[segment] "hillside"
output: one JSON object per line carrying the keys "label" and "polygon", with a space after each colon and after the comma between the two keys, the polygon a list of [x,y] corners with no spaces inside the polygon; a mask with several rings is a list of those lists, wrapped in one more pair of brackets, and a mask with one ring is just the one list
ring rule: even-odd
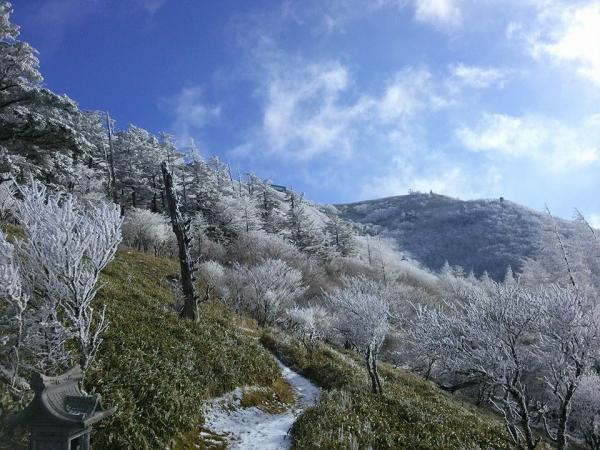
{"label": "hillside", "polygon": [[[420,441],[419,449],[435,449],[443,439],[446,448],[464,448],[465,444],[478,444],[490,448],[509,448],[501,422],[487,412],[456,399],[415,376],[387,365],[383,369],[383,376],[391,391],[382,399],[373,398],[368,392],[368,382],[361,361],[323,344],[308,352],[301,343],[280,332],[264,331],[248,320],[233,314],[221,304],[210,302],[202,305],[200,322],[196,324],[180,320],[173,312],[178,300],[170,285],[177,277],[174,261],[126,250],[120,253],[103,276],[104,286],[99,293],[100,301],[106,302],[111,323],[97,361],[86,379],[87,391],[101,393],[105,404],[119,407],[115,415],[95,428],[93,440],[97,449],[213,448],[199,436],[203,422],[202,405],[215,397],[239,387],[248,385],[263,386],[270,401],[281,392],[281,377],[266,347],[325,389],[326,401],[302,415],[293,432],[293,448],[302,449],[323,445],[327,448],[345,448],[346,442],[377,443],[378,448],[414,447],[415,442]],[[1,447],[13,450],[26,447],[19,434],[11,440],[1,434]],[[20,408],[3,397],[2,402],[6,411]],[[349,398],[337,407],[337,397]],[[261,346],[255,338],[262,333]],[[413,430],[424,430],[415,436]],[[370,422],[372,429],[364,428]]]}
{"label": "hillside", "polygon": [[[400,249],[406,252],[423,265],[433,270],[439,270],[447,260],[450,265],[460,265],[467,272],[473,270],[477,276],[486,271],[495,279],[502,279],[508,266],[519,272],[525,258],[544,261],[547,270],[552,271],[557,255],[557,246],[553,221],[548,215],[504,199],[464,201],[437,194],[414,193],[405,195],[341,205],[336,205],[343,218],[366,225],[369,230],[395,239]],[[555,219],[561,234],[566,241],[572,255],[579,254],[589,240],[588,230],[578,222]]]}
{"label": "hillside", "polygon": [[[174,312],[178,301],[171,284],[178,277],[175,261],[131,251],[122,251],[102,275],[104,285],[99,294],[99,300],[107,305],[107,313],[110,323],[97,359],[86,378],[87,392],[99,392],[107,406],[118,406],[117,413],[94,429],[93,442],[96,449],[151,449],[164,448],[202,423],[200,408],[204,401],[246,384],[270,387],[281,380],[278,369],[268,352],[238,328],[231,313],[221,305],[207,302],[201,306],[201,320],[197,323],[180,320]],[[9,439],[0,426],[0,448],[14,450],[26,447],[19,434]],[[4,414],[21,408],[13,403],[0,382],[0,404]]]}

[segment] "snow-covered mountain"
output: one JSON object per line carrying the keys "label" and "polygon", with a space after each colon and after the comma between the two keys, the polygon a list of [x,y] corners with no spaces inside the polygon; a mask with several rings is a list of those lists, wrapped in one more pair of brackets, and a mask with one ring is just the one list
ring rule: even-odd
{"label": "snow-covered mountain", "polygon": [[555,222],[570,255],[575,255],[587,247],[593,236],[584,223],[552,218],[547,214],[525,207],[502,198],[497,199],[464,201],[437,194],[412,193],[405,195],[335,206],[343,218],[365,225],[371,233],[386,235],[395,239],[399,248],[430,269],[439,270],[447,260],[450,265],[461,265],[466,272],[473,270],[477,276],[486,271],[496,279],[502,278],[509,265],[515,270],[521,270],[523,260],[527,258],[542,261],[547,271],[562,270],[560,249],[554,228]]}

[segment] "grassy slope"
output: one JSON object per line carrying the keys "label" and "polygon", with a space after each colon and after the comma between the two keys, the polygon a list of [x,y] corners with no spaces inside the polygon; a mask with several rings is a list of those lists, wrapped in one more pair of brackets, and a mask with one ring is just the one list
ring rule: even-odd
{"label": "grassy slope", "polygon": [[438,389],[431,383],[426,382],[411,373],[382,364],[380,372],[384,380],[385,395],[381,399],[370,394],[366,374],[361,361],[351,354],[341,353],[324,345],[319,345],[309,352],[296,342],[280,334],[266,333],[261,338],[262,343],[293,368],[319,384],[325,390],[321,402],[301,416],[292,430],[294,441],[293,448],[298,450],[362,448],[387,449],[505,449],[512,448],[501,422],[489,412],[478,408]]}
{"label": "grassy slope", "polygon": [[193,434],[202,421],[200,410],[203,401],[243,385],[258,385],[269,386],[280,380],[279,371],[269,354],[252,338],[239,331],[231,314],[220,305],[211,303],[202,306],[201,321],[196,324],[178,318],[172,313],[176,298],[171,289],[168,279],[175,280],[179,267],[172,261],[134,252],[121,252],[102,274],[103,287],[97,298],[97,304],[106,303],[110,325],[96,360],[86,377],[87,391],[101,393],[105,406],[118,406],[117,414],[94,427],[92,441],[94,449],[163,449],[178,436]]}
{"label": "grassy slope", "polygon": [[178,267],[171,261],[137,253],[122,253],[107,269],[103,277],[106,284],[99,296],[99,301],[108,305],[108,313],[111,323],[96,364],[88,378],[88,384],[101,393],[107,405],[119,405],[119,410],[114,418],[102,424],[94,437],[95,448],[127,449],[161,448],[174,437],[191,430],[201,423],[199,409],[204,399],[220,395],[241,385],[270,385],[279,379],[279,372],[271,357],[256,341],[238,330],[231,315],[219,304],[209,303],[201,307],[201,321],[196,324],[178,318],[172,312],[175,299],[167,279],[176,279]]}

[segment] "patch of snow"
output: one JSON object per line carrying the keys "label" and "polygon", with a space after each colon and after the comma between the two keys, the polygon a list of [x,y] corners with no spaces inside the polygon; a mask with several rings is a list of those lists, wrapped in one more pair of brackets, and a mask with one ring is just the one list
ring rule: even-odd
{"label": "patch of snow", "polygon": [[227,435],[228,449],[249,450],[275,450],[288,449],[291,443],[289,433],[293,424],[302,411],[316,403],[320,394],[320,389],[308,380],[292,370],[276,359],[277,363],[281,370],[283,379],[290,385],[296,397],[296,402],[289,410],[281,414],[270,414],[262,411],[256,407],[242,408],[240,402],[244,391],[240,388],[211,401],[204,409],[205,427],[221,435]]}

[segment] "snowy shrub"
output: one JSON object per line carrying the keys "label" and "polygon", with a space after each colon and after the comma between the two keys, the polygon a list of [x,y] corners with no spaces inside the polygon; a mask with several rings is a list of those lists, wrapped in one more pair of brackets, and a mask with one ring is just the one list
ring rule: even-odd
{"label": "snowy shrub", "polygon": [[495,291],[489,294],[483,291],[469,291],[463,303],[449,304],[446,312],[440,309],[420,311],[414,329],[409,331],[412,340],[426,345],[420,349],[437,354],[446,367],[456,373],[464,374],[464,378],[455,387],[467,386],[471,383],[490,381],[501,392],[492,399],[494,405],[505,417],[508,430],[516,445],[524,440],[527,447],[536,445],[531,428],[531,412],[529,408],[529,392],[527,375],[533,373],[537,368],[536,355],[539,350],[540,312],[543,305],[539,297],[519,287],[496,284]]}
{"label": "snowy shrub", "polygon": [[319,339],[323,339],[329,332],[330,322],[329,313],[322,307],[317,306],[299,307],[295,306],[287,311],[286,327],[289,331],[300,339],[307,346]]}
{"label": "snowy shrub", "polygon": [[203,241],[202,246],[202,253],[201,260],[212,260],[224,263],[227,258],[227,252],[225,248],[222,244],[207,238]]}
{"label": "snowy shrub", "polygon": [[210,260],[200,263],[197,269],[197,279],[202,283],[205,292],[204,297],[205,301],[209,299],[213,294],[223,298],[227,296],[227,290],[225,278],[226,275],[225,268],[215,261]]}
{"label": "snowy shrub", "polygon": [[368,263],[360,259],[352,257],[335,257],[328,261],[327,261],[324,268],[329,278],[331,278],[332,282],[336,284],[338,283],[342,276],[352,277],[361,275],[371,277],[376,276],[375,272]]}
{"label": "snowy shrub", "polygon": [[429,292],[437,292],[438,277],[432,273],[418,266],[415,261],[404,260],[399,262],[398,262],[395,269],[396,275],[395,281],[399,282],[419,288]]}
{"label": "snowy shrub", "polygon": [[566,448],[569,417],[571,409],[577,415],[576,395],[583,376],[598,359],[600,344],[600,307],[594,297],[584,290],[569,286],[549,285],[533,289],[522,287],[509,268],[503,282],[495,282],[484,276],[479,281],[472,276],[465,278],[456,270],[446,265],[440,276],[440,290],[445,300],[441,306],[425,308],[422,301],[415,302],[415,312],[406,316],[400,335],[406,344],[397,352],[412,367],[437,380],[446,389],[451,391],[476,388],[481,400],[488,399],[503,416],[510,436],[516,445],[534,448],[538,441],[531,429],[535,423],[543,424],[547,435],[560,449]]}
{"label": "snowy shrub", "polygon": [[164,217],[160,214],[152,212],[148,210],[137,208],[132,208],[127,212],[123,226],[123,237],[126,244],[138,250],[142,250],[146,252],[151,249],[158,255],[163,250],[167,247],[169,240],[172,239],[172,233]]}
{"label": "snowy shrub", "polygon": [[230,301],[239,309],[248,313],[256,319],[261,326],[271,326],[282,320],[285,311],[293,305],[295,300],[303,294],[305,290],[302,280],[301,272],[289,266],[285,262],[275,259],[269,259],[256,266],[245,266],[236,263],[229,272],[228,284]]}
{"label": "snowy shrub", "polygon": [[238,237],[228,247],[228,251],[230,258],[242,264],[253,265],[268,259],[279,259],[293,266],[297,266],[298,261],[302,260],[304,255],[293,245],[277,234],[272,234],[259,230],[250,230],[252,231],[240,233]]}

